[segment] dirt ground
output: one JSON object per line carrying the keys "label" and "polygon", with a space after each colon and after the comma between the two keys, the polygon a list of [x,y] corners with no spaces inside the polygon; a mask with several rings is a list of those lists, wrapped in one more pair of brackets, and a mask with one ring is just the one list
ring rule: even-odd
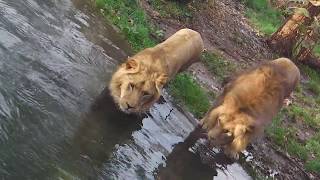
{"label": "dirt ground", "polygon": [[[218,53],[228,60],[238,65],[236,70],[239,70],[246,66],[255,64],[262,60],[268,59],[272,59],[276,57],[268,47],[263,37],[255,30],[250,26],[247,20],[244,16],[245,7],[237,0],[216,0],[212,6],[209,6],[205,0],[201,1],[196,5],[190,2],[189,7],[194,10],[192,20],[187,23],[179,21],[175,18],[162,18],[159,12],[153,9],[147,0],[141,0],[141,5],[145,10],[155,25],[159,27],[165,32],[165,37],[169,36],[181,28],[187,27],[200,32],[205,43],[205,48],[209,51],[213,51]],[[297,159],[289,156],[287,153],[280,150],[267,138],[262,139],[248,147],[244,157],[242,159],[244,166],[254,171],[262,176],[278,179],[316,179],[320,178],[318,175],[307,172],[303,169],[303,164]],[[189,70],[202,85],[208,89],[217,92],[222,89],[221,85],[213,75],[206,69],[205,65],[200,62],[191,66]],[[247,157],[251,157],[249,161]]]}

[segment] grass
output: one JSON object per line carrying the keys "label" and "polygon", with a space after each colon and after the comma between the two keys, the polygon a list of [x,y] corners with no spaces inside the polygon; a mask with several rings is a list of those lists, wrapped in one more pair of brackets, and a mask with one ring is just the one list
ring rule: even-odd
{"label": "grass", "polygon": [[306,85],[309,91],[310,90],[316,97],[320,97],[320,73],[319,73],[313,69],[307,66],[301,66],[302,71],[307,75],[309,79]]}
{"label": "grass", "polygon": [[288,144],[287,146],[287,150],[289,154],[294,155],[298,157],[304,161],[306,161],[308,157],[308,152],[305,146],[304,146],[296,141],[297,140],[291,139]]}
{"label": "grass", "polygon": [[307,164],[305,166],[308,171],[312,171],[318,173],[320,173],[320,157],[319,159],[311,160],[305,163]]}
{"label": "grass", "polygon": [[315,172],[320,173],[320,132],[319,132],[311,138],[306,144],[306,148],[309,152],[309,153],[313,154],[315,158],[306,162],[305,166],[307,170]]}
{"label": "grass", "polygon": [[315,56],[320,57],[320,44],[318,44],[314,47],[313,51],[314,55],[317,55]]}
{"label": "grass", "polygon": [[277,30],[280,26],[282,22],[282,17],[281,12],[275,9],[274,9],[268,5],[267,0],[243,0],[244,4],[248,7],[247,8],[245,15],[249,20],[252,25],[258,29],[258,30],[264,34],[269,35],[270,35]]}
{"label": "grass", "polygon": [[320,157],[320,142],[317,140],[312,139],[307,142],[306,147],[309,151],[310,152],[312,152],[316,155],[314,156]]}
{"label": "grass", "polygon": [[187,20],[191,18],[192,18],[192,13],[188,7],[187,8],[186,3],[179,2],[175,1],[171,1],[155,0],[150,0],[150,3],[153,8],[158,12],[160,13],[161,17],[166,18],[177,18],[180,20]]}
{"label": "grass", "polygon": [[271,137],[271,138],[277,145],[282,146],[285,144],[286,140],[286,136],[287,130],[280,125],[282,124],[281,122],[284,117],[284,112],[283,110],[274,118],[273,119],[271,125],[266,128],[266,132],[269,137]]}
{"label": "grass", "polygon": [[291,118],[302,118],[304,121],[304,123],[310,126],[310,122],[314,123],[314,116],[310,115],[309,110],[302,108],[297,105],[293,105],[289,107],[282,110],[273,120],[271,125],[266,129],[266,133],[272,140],[277,145],[286,151],[291,155],[300,158],[305,164],[305,168],[309,171],[317,172],[320,173],[320,132],[316,133],[313,137],[308,139],[304,142],[300,142],[295,135],[298,129],[294,128],[294,124],[291,123],[292,127],[289,127],[283,123],[283,120],[288,117]]}
{"label": "grass", "polygon": [[307,142],[306,147],[307,151],[315,157],[315,158],[310,160],[306,162],[305,166],[307,170],[315,172],[320,173],[320,141],[312,138],[312,139]]}
{"label": "grass", "polygon": [[306,66],[300,66],[300,71],[308,77],[308,81],[300,85],[301,86],[297,89],[299,90],[294,93],[298,100],[298,103],[296,103],[288,108],[288,114],[290,118],[297,120],[301,120],[307,125],[311,128],[318,130],[320,130],[320,74],[316,71]]}
{"label": "grass", "polygon": [[315,127],[319,127],[320,125],[318,121],[320,120],[313,115],[315,115],[313,111],[308,109],[309,108],[299,106],[297,105],[293,105],[288,108],[288,113],[289,117],[295,120],[301,120],[307,125],[310,127],[314,128]]}
{"label": "grass", "polygon": [[319,96],[320,94],[320,84],[319,86],[318,82],[314,81],[310,80],[312,81],[309,81],[307,85],[308,89],[316,95]]}
{"label": "grass", "polygon": [[305,168],[309,171],[317,172],[320,173],[320,132],[316,133],[310,138],[303,142],[297,139],[296,133],[298,129],[295,127],[294,123],[290,123],[290,127],[284,123],[286,118],[302,118],[304,123],[310,126],[310,122],[313,122],[315,118],[309,114],[309,110],[304,109],[296,104],[290,106],[281,110],[278,114],[273,120],[270,126],[267,127],[266,132],[267,136],[271,138],[274,143],[287,152],[291,155],[300,158],[305,164]]}
{"label": "grass", "polygon": [[235,68],[236,69],[235,65],[231,63],[232,62],[226,60],[222,57],[221,56],[211,52],[204,52],[206,53],[202,53],[201,59],[207,66],[209,71],[216,77],[221,81],[227,76],[234,72]]}
{"label": "grass", "polygon": [[190,75],[186,73],[181,73],[172,81],[169,84],[169,92],[174,96],[177,101],[182,102],[183,102],[189,111],[191,112],[198,118],[202,117],[208,110],[210,106],[210,104],[208,100],[208,95]]}
{"label": "grass", "polygon": [[117,26],[125,36],[135,52],[136,52],[147,47],[155,46],[156,41],[150,38],[151,33],[153,29],[148,22],[147,17],[144,11],[138,5],[137,1],[133,0],[126,0],[122,1],[114,0],[96,0],[97,7],[103,10],[103,13],[111,23]]}

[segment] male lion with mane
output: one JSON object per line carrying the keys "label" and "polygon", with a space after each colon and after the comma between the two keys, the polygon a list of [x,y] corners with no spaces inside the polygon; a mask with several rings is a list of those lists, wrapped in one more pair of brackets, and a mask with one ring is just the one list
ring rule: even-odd
{"label": "male lion with mane", "polygon": [[175,76],[178,72],[183,70],[190,66],[193,63],[199,60],[199,57],[204,47],[202,39],[199,33],[190,29],[181,29],[166,40],[154,47],[145,49],[133,56],[128,58],[128,60],[119,67],[117,71],[113,75],[109,87],[112,96],[114,100],[119,106],[121,110],[127,113],[139,113],[147,110],[161,97],[161,90],[166,83]]}
{"label": "male lion with mane", "polygon": [[275,60],[265,63],[253,69],[246,71],[230,81],[225,87],[223,92],[217,99],[215,107],[207,113],[205,117],[201,120],[200,124],[208,133],[208,139],[221,143],[217,145],[223,146],[225,154],[232,158],[236,159],[240,158],[238,153],[245,149],[249,143],[263,133],[265,126],[271,122],[273,117],[279,112],[282,107],[284,99],[288,97],[300,81],[300,72],[296,65],[290,60],[286,58],[280,58]]}

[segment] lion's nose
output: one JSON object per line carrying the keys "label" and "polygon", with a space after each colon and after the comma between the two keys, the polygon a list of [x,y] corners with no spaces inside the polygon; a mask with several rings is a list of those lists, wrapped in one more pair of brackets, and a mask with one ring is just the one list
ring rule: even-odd
{"label": "lion's nose", "polygon": [[127,110],[134,108],[133,107],[129,105],[131,104],[127,103],[126,102],[127,106]]}

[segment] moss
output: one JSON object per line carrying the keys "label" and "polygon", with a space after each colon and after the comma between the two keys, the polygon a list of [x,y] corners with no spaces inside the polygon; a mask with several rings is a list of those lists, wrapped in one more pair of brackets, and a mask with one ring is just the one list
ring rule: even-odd
{"label": "moss", "polygon": [[182,74],[177,75],[175,79],[169,83],[169,92],[173,95],[175,99],[184,104],[188,109],[191,112],[198,118],[202,117],[208,110],[210,106],[210,104],[208,100],[208,96],[205,91],[201,88],[199,84],[195,82],[189,74],[185,73],[180,73]]}

